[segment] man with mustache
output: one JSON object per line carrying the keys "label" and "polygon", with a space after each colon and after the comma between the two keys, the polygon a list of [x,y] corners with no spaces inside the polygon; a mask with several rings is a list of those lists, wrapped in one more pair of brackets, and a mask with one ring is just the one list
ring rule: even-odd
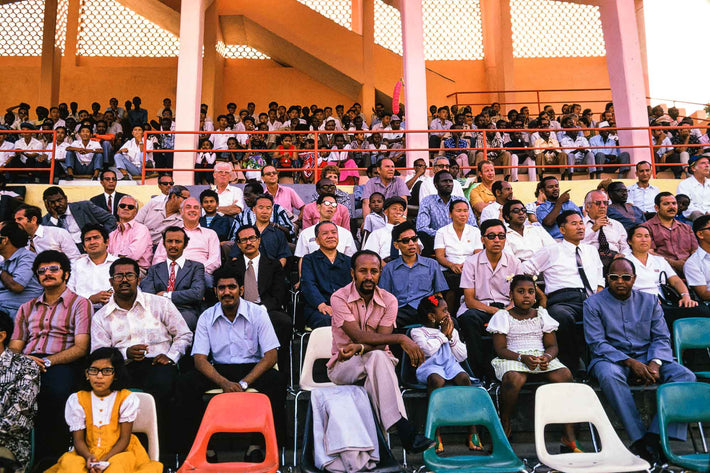
{"label": "man with mustache", "polygon": [[93,311],[90,302],[66,287],[71,273],[71,265],[67,255],[55,250],[48,250],[39,253],[33,262],[32,269],[43,289],[42,294],[25,303],[18,309],[15,326],[8,349],[27,355],[39,366],[41,373],[41,387],[38,399],[39,409],[35,427],[37,459],[49,457],[54,460],[69,447],[69,436],[65,429],[56,429],[63,421],[64,405],[81,377],[82,358],[88,354],[90,322]]}
{"label": "man with mustache", "polygon": [[111,287],[109,281],[109,267],[118,258],[108,252],[109,233],[101,225],[93,224],[88,224],[82,228],[81,239],[86,253],[72,262],[72,276],[69,280],[68,287],[81,296],[90,300],[96,311],[107,303],[111,296]]}

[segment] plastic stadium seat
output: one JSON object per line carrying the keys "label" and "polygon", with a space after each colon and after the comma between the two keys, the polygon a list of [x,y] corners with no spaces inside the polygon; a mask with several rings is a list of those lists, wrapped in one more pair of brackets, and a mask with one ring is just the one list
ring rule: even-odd
{"label": "plastic stadium seat", "polygon": [[154,461],[159,461],[159,451],[158,430],[157,413],[154,399],[151,394],[142,392],[134,392],[134,395],[138,397],[140,403],[137,417],[133,424],[133,433],[143,433],[147,436],[148,442],[148,454],[150,459]]}
{"label": "plastic stadium seat", "polygon": [[[679,364],[683,365],[683,361],[682,354],[684,349],[706,349],[710,348],[710,318],[698,318],[687,318],[677,319],[673,325],[673,334],[675,355]],[[693,372],[699,378],[710,379],[710,371]]]}
{"label": "plastic stadium seat", "polygon": [[[193,472],[210,472],[269,473],[276,472],[279,466],[278,449],[271,406],[267,396],[257,393],[223,393],[215,396],[208,405],[192,447],[184,463],[178,471],[182,473]],[[265,459],[262,463],[231,462],[217,463],[209,463],[206,458],[206,452],[210,438],[216,433],[254,433],[257,432],[263,434],[266,446]]]}
{"label": "plastic stadium seat", "polygon": [[[539,461],[553,469],[565,472],[593,473],[598,472],[628,472],[646,470],[650,468],[649,464],[629,451],[620,440],[606,414],[593,388],[585,384],[571,383],[551,383],[539,387],[536,392],[535,403],[535,440],[536,450]],[[547,424],[579,423],[590,422],[596,427],[601,439],[602,451],[592,453],[572,453],[552,455],[548,452],[545,444],[544,429]]]}
{"label": "plastic stadium seat", "polygon": [[524,464],[515,454],[505,435],[494,405],[486,390],[479,387],[443,387],[433,391],[429,399],[425,435],[429,438],[435,438],[436,428],[444,426],[459,426],[482,425],[490,432],[492,446],[492,455],[465,455],[441,457],[436,454],[433,446],[424,452],[423,456],[427,469],[434,472],[448,471],[462,473],[499,473],[517,471],[526,471]]}
{"label": "plastic stadium seat", "polygon": [[662,384],[657,391],[657,410],[660,432],[661,443],[664,453],[670,462],[676,465],[702,472],[710,472],[710,453],[699,453],[680,455],[674,454],[670,447],[667,430],[669,423],[677,423],[706,422],[710,421],[710,385],[703,383],[679,383]]}

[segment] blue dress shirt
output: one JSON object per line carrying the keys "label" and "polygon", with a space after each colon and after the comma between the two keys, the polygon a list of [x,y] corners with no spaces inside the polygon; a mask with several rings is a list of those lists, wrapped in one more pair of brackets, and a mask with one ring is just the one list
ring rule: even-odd
{"label": "blue dress shirt", "polygon": [[1,263],[0,268],[11,275],[14,281],[24,287],[23,291],[19,293],[15,293],[8,288],[0,281],[0,310],[6,312],[14,320],[17,311],[22,304],[42,294],[43,289],[32,270],[33,263],[35,259],[36,255],[25,248],[19,248],[11,257]]}
{"label": "blue dress shirt", "polygon": [[[562,235],[557,224],[555,223],[549,227],[542,224],[543,220],[552,210],[556,202],[546,201],[539,205],[536,211],[536,216],[541,225],[548,231],[553,238],[558,239],[562,239]],[[560,213],[569,210],[571,210],[581,214],[579,207],[571,201],[566,201],[563,205]]]}
{"label": "blue dress shirt", "polygon": [[307,308],[316,308],[322,303],[330,304],[330,297],[334,292],[352,282],[351,269],[351,258],[342,253],[338,252],[332,264],[328,258],[320,249],[303,257],[301,269],[301,289]]}
{"label": "blue dress shirt", "polygon": [[[420,203],[416,224],[417,232],[424,232],[433,237],[436,235],[436,231],[452,222],[449,211],[449,205],[452,200],[466,200],[460,196],[451,196],[450,201],[445,203],[437,193],[424,198]],[[475,227],[479,226],[469,205],[469,215],[467,223]]]}
{"label": "blue dress shirt", "polygon": [[408,305],[416,309],[421,299],[438,292],[443,292],[449,289],[444,276],[437,261],[433,259],[420,256],[411,268],[400,257],[386,264],[383,270],[379,282],[379,287],[392,294],[397,298],[400,307]]}

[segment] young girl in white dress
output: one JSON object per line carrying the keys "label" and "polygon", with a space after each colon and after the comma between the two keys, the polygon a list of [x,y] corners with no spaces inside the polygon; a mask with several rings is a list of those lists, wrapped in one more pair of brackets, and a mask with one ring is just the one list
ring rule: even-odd
{"label": "young girl in white dress", "polygon": [[[412,339],[422,350],[426,358],[416,371],[417,380],[421,383],[426,383],[429,394],[435,389],[443,387],[447,381],[459,386],[471,386],[471,379],[459,363],[467,359],[467,352],[465,344],[460,340],[458,332],[454,327],[445,299],[437,295],[432,295],[421,300],[418,306],[418,316],[423,326],[412,329],[410,334]],[[466,444],[470,450],[482,450],[482,445],[475,426],[471,426]],[[444,451],[439,431],[437,428],[436,453],[440,453]]]}
{"label": "young girl in white dress", "polygon": [[[510,436],[510,418],[516,406],[520,391],[530,375],[543,377],[552,382],[574,382],[572,374],[557,358],[558,348],[555,333],[559,325],[542,306],[536,310],[532,307],[536,300],[536,288],[534,279],[528,275],[517,275],[512,278],[510,285],[510,295],[514,306],[509,310],[500,310],[494,314],[488,324],[487,331],[493,334],[493,344],[497,357],[491,361],[497,378],[502,382],[501,391],[501,419],[506,435]],[[561,441],[561,452],[581,452],[576,443],[573,424],[566,424]]]}

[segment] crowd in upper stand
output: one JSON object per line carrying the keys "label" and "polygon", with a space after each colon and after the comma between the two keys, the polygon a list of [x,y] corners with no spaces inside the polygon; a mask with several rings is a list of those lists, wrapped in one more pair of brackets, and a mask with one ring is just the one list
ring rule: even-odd
{"label": "crowd in upper stand", "polygon": [[[710,144],[692,125],[658,134],[657,164],[680,163],[673,172],[686,175],[674,195],[651,184],[651,162],[635,163],[637,182],[627,188],[620,180],[591,181],[583,202],[573,203],[558,181],[574,174],[571,167],[544,173],[543,166],[585,164],[590,177],[598,177],[598,164],[616,164],[621,178],[630,166],[628,153],[616,149],[612,104],[596,122],[576,104],[568,107],[559,123],[551,107],[531,120],[526,107],[502,120],[498,103],[484,109],[474,118],[468,107],[432,107],[431,164],[417,159],[411,172],[400,175],[395,168],[403,163],[403,116],[387,115],[380,103],[368,120],[356,103],[352,108],[284,107],[274,103],[254,121],[254,103],[238,113],[234,103],[212,123],[203,109],[201,130],[231,130],[235,134],[205,136],[196,155],[196,186],[176,185],[169,171],[157,174],[158,195],[142,203],[120,181],[142,172],[142,133],[147,129],[174,130],[170,100],[151,125],[138,97],[122,109],[114,98],[105,113],[94,103],[91,115],[75,106],[39,110],[33,124],[25,104],[9,109],[4,121],[20,135],[14,145],[6,134],[2,149],[27,148],[3,155],[6,167],[47,167],[47,144],[33,137],[35,127],[58,130],[56,158],[66,176],[92,175],[104,190],[87,200],[70,201],[61,186],[49,186],[42,194],[44,209],[27,204],[6,182],[16,180],[14,170],[2,176],[0,250],[0,442],[19,463],[27,463],[33,418],[38,457],[56,461],[70,442],[65,420],[73,433],[76,454],[62,456],[55,471],[72,471],[77,461],[106,460],[118,452],[91,451],[94,434],[85,411],[109,393],[121,412],[102,421],[118,425],[132,422],[132,397],[103,379],[151,393],[157,402],[161,449],[166,457],[186,454],[203,412],[202,393],[214,387],[235,393],[253,387],[270,397],[280,444],[284,446],[288,435],[285,406],[293,329],[332,327],[333,347],[327,375],[339,386],[362,381],[383,428],[398,432],[404,447],[416,452],[444,442],[423,437],[408,420],[393,363],[405,356],[430,390],[451,382],[464,386],[472,383],[459,362],[467,361],[473,375],[486,385],[501,383],[501,419],[507,434],[520,390],[529,378],[565,382],[589,376],[596,379],[621,418],[635,453],[654,461],[659,455],[657,425],[643,426],[627,385],[695,380],[693,374],[673,360],[669,335],[676,318],[710,315],[710,154],[687,144]],[[516,200],[511,183],[524,168],[505,168],[497,179],[497,166],[538,165],[535,202]],[[148,143],[154,168],[171,168],[173,134]],[[289,184],[315,181],[312,170],[292,171],[317,162],[320,167],[313,194],[301,194]],[[579,451],[573,427],[567,426],[560,441],[564,450]],[[674,124],[675,112],[653,109],[654,125]],[[471,450],[485,448],[473,427],[465,441]],[[317,157],[313,137],[289,131],[332,130],[319,136]],[[85,377],[92,395],[72,395]],[[22,171],[30,181],[46,179],[46,172]],[[255,129],[284,131],[262,136],[244,133]],[[259,459],[259,442],[248,450],[248,459]],[[289,289],[300,294],[295,309],[290,302]],[[574,130],[577,126],[597,128],[595,134]],[[506,150],[472,151],[485,145]],[[521,129],[503,136],[495,129]]]}

